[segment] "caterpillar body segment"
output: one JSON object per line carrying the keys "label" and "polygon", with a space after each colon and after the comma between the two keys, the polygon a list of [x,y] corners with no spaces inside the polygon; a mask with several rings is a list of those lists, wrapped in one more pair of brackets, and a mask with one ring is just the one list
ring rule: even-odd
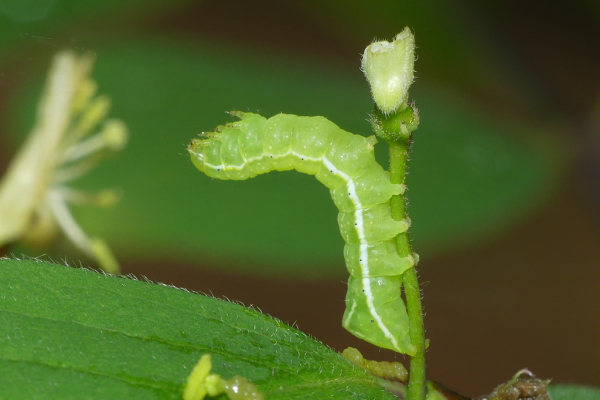
{"label": "caterpillar body segment", "polygon": [[392,220],[389,202],[391,197],[404,192],[405,186],[392,184],[387,173],[375,160],[373,149],[376,140],[347,132],[323,117],[308,117],[280,114],[268,119],[256,114],[235,112],[241,120],[224,126],[217,132],[205,134],[206,139],[193,139],[188,148],[193,164],[208,176],[219,179],[244,180],[273,170],[282,171],[294,169],[314,176],[330,190],[333,199],[340,212],[338,222],[342,236],[346,242],[344,256],[350,275],[343,326],[356,336],[381,347],[412,355],[417,351],[410,343],[408,317],[401,295],[402,272],[415,265],[413,257],[399,257],[394,238],[409,228],[409,221]]}

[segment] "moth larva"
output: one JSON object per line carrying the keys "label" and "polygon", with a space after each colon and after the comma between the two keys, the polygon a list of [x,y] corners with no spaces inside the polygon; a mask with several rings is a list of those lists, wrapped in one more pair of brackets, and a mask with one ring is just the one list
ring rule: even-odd
{"label": "moth larva", "polygon": [[375,137],[368,138],[346,132],[324,117],[308,117],[280,114],[268,119],[253,113],[233,112],[240,120],[218,128],[217,132],[205,133],[206,139],[193,139],[188,148],[193,164],[208,176],[219,179],[244,180],[273,170],[282,171],[294,169],[314,176],[330,190],[334,202],[339,210],[338,223],[345,242],[344,256],[350,275],[343,326],[354,335],[378,346],[411,355],[417,351],[410,342],[408,316],[401,295],[402,273],[415,264],[412,256],[402,258],[398,255],[394,238],[409,228],[409,222],[392,220],[389,203],[391,196],[403,193],[404,186],[390,183],[389,175],[375,160],[373,149]]}

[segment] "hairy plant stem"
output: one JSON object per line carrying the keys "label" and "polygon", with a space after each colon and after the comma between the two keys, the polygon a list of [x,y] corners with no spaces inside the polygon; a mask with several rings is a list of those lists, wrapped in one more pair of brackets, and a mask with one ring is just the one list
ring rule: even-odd
{"label": "hairy plant stem", "polygon": [[[416,267],[412,267],[403,274],[403,281],[409,319],[410,338],[417,351],[415,355],[411,358],[409,380],[407,394],[408,400],[425,400],[426,369],[425,360],[425,345],[424,326],[420,292],[416,269]],[[390,160],[390,181],[395,184],[405,184],[407,161],[410,147],[411,137],[397,141],[388,141]],[[392,196],[391,203],[392,218],[399,220],[406,218],[405,195]],[[396,236],[397,249],[400,256],[405,257],[413,254],[408,232]]]}

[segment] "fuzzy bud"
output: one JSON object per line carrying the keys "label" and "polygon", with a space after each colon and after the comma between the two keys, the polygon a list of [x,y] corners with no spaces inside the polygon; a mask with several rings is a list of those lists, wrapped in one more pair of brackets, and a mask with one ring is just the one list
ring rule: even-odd
{"label": "fuzzy bud", "polygon": [[373,98],[379,109],[385,114],[393,113],[408,102],[408,92],[414,78],[415,45],[414,36],[407,26],[403,31],[396,36],[394,42],[381,41],[373,43],[366,48],[363,55],[361,67],[371,87]]}

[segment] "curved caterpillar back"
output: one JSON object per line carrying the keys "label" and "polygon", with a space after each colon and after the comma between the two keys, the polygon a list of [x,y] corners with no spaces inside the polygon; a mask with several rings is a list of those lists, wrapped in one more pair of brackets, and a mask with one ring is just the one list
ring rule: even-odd
{"label": "curved caterpillar back", "polygon": [[193,139],[188,148],[193,164],[208,176],[219,179],[244,180],[273,170],[282,171],[294,169],[314,176],[330,190],[334,202],[339,210],[338,223],[345,242],[344,256],[350,275],[343,326],[356,336],[381,347],[412,355],[416,349],[410,344],[407,312],[401,294],[402,272],[414,265],[413,257],[400,258],[393,240],[398,234],[407,231],[409,225],[407,221],[396,221],[391,218],[389,199],[403,192],[404,186],[390,183],[389,175],[375,160],[373,149],[375,137],[367,138],[347,132],[323,117],[308,117],[280,114],[268,119],[256,114],[233,112],[240,120],[217,128],[216,132],[205,133],[206,139]]}

